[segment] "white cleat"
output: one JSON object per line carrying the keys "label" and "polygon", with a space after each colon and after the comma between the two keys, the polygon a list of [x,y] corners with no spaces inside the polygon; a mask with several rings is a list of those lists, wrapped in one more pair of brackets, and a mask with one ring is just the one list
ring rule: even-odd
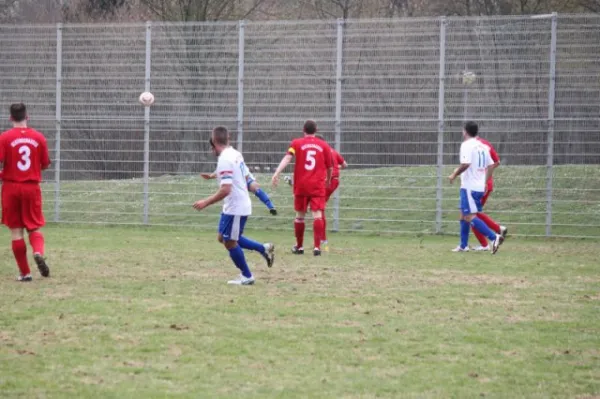
{"label": "white cleat", "polygon": [[492,245],[492,255],[496,254],[500,247],[504,241],[504,237],[500,234],[497,234],[495,239]]}
{"label": "white cleat", "polygon": [[456,248],[451,251],[456,253],[461,252],[469,252],[469,248],[468,247],[464,248],[463,248],[459,246],[456,247]]}
{"label": "white cleat", "polygon": [[508,233],[508,228],[504,226],[500,226],[500,233],[504,239],[505,237],[506,239],[506,237]]}
{"label": "white cleat", "polygon": [[275,258],[275,248],[274,244],[270,243],[265,243],[264,246],[266,252],[263,256],[265,259],[269,268],[273,266]]}
{"label": "white cleat", "polygon": [[476,247],[471,250],[478,252],[486,251],[490,251],[490,247],[489,245],[484,247],[480,245]]}
{"label": "white cleat", "polygon": [[253,276],[248,278],[242,275],[239,276],[239,277],[233,280],[229,280],[227,284],[232,285],[252,285],[256,282]]}

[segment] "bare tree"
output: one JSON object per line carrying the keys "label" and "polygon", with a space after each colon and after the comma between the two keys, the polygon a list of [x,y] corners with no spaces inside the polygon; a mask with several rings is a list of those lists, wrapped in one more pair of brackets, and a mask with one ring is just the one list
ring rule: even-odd
{"label": "bare tree", "polygon": [[579,5],[584,9],[588,11],[595,12],[600,12],[600,0],[579,0]]}

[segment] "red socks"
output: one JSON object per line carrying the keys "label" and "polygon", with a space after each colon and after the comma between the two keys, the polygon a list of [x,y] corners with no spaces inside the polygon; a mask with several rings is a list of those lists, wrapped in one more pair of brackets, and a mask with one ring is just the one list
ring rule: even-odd
{"label": "red socks", "polygon": [[21,274],[23,276],[27,275],[31,273],[28,263],[27,256],[27,249],[26,244],[24,239],[12,241],[12,248],[14,256]]}
{"label": "red socks", "polygon": [[298,248],[303,248],[303,244],[305,228],[305,224],[304,219],[296,218],[294,223],[294,227],[296,239],[296,244]]}
{"label": "red socks", "polygon": [[488,242],[486,237],[480,232],[472,226],[471,225],[471,229],[473,233],[479,242],[481,246],[486,247],[488,246]]}
{"label": "red socks", "polygon": [[36,254],[44,255],[44,237],[42,233],[38,231],[36,231],[29,234],[29,240],[33,250],[33,253]]}
{"label": "red socks", "polygon": [[324,226],[325,228],[324,220],[321,218],[317,218],[319,219],[314,219],[313,225],[314,239],[314,248],[320,249],[321,245],[321,240],[324,236],[325,232]]}
{"label": "red socks", "polygon": [[491,229],[496,233],[500,233],[500,227],[498,223],[497,223],[487,215],[484,213],[477,213],[477,217],[481,220]]}

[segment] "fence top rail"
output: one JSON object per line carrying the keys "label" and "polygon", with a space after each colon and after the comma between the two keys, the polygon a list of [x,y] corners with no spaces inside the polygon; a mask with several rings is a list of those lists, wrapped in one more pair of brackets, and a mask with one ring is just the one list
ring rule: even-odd
{"label": "fence top rail", "polygon": [[[380,23],[391,24],[417,22],[439,22],[442,18],[449,22],[458,21],[519,21],[541,19],[549,19],[556,15],[561,18],[582,19],[590,19],[600,22],[600,14],[587,13],[575,14],[561,14],[554,13],[550,14],[512,15],[480,16],[449,16],[427,17],[405,17],[383,18],[347,19],[343,21],[348,24],[361,23]],[[121,23],[117,22],[111,23],[93,23],[27,24],[0,24],[0,29],[54,29],[60,24],[63,29],[88,27],[121,28],[141,28],[146,27],[148,22],[157,27],[200,26],[236,26],[242,21],[150,21]],[[243,21],[246,25],[257,26],[266,26],[279,25],[283,26],[294,25],[320,25],[335,24],[342,19],[321,19],[317,20],[249,20]]]}

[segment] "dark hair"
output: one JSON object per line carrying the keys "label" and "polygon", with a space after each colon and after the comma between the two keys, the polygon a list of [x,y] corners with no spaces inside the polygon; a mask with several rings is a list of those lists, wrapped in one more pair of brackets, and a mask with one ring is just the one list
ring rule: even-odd
{"label": "dark hair", "polygon": [[25,104],[21,103],[15,103],[10,106],[10,114],[12,121],[17,122],[21,122],[27,119],[27,112]]}
{"label": "dark hair", "polygon": [[211,144],[214,148],[214,145],[227,145],[229,140],[229,133],[227,128],[223,126],[218,126],[213,129],[212,134],[211,140]]}
{"label": "dark hair", "polygon": [[465,123],[464,128],[468,135],[472,137],[476,137],[478,134],[478,127],[477,123],[470,121]]}
{"label": "dark hair", "polygon": [[307,120],[304,124],[303,130],[305,134],[314,135],[317,131],[317,125],[315,121],[313,120]]}
{"label": "dark hair", "polygon": [[326,142],[326,140],[323,135],[319,134],[315,134],[315,138],[319,139]]}

